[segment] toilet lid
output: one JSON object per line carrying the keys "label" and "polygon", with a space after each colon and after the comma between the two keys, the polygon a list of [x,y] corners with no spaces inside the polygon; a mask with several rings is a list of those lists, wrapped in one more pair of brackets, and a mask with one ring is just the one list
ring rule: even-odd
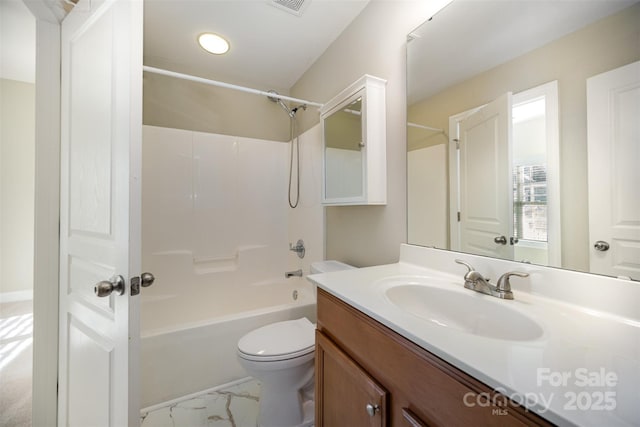
{"label": "toilet lid", "polygon": [[241,338],[238,343],[238,348],[240,352],[252,359],[286,359],[303,355],[313,351],[315,344],[315,327],[306,317],[301,319],[278,322],[259,328],[250,332]]}

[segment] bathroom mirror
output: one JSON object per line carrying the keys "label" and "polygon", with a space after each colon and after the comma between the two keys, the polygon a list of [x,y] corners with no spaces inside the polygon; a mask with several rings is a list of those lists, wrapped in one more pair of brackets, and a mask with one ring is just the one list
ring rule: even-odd
{"label": "bathroom mirror", "polygon": [[385,92],[386,80],[365,74],[321,107],[321,118],[324,148],[323,161],[323,178],[322,201],[326,206],[386,204],[386,125]]}
{"label": "bathroom mirror", "polygon": [[355,199],[362,198],[364,194],[364,183],[363,179],[364,171],[364,147],[362,127],[362,102],[364,89],[359,91],[347,99],[332,112],[323,119],[325,171],[325,180],[324,195],[326,200]]}
{"label": "bathroom mirror", "polygon": [[[567,2],[456,0],[411,33],[407,40],[407,131],[408,239],[409,243],[595,273],[624,276],[640,280],[640,204],[637,192],[640,176],[627,166],[628,181],[612,189],[620,202],[597,200],[589,172],[596,169],[589,156],[588,137],[594,125],[587,121],[589,106],[587,87],[592,77],[626,67],[640,59],[640,3],[633,1],[591,1]],[[594,215],[589,209],[614,205],[625,209],[622,222],[627,234],[624,238],[595,236],[593,230]],[[627,125],[635,144],[626,144],[628,152],[618,157],[638,160],[638,126]],[[619,270],[593,267],[605,256],[624,266]],[[631,104],[638,104],[640,89],[634,89],[626,95]],[[476,134],[487,134],[486,145],[470,144]],[[494,131],[500,113],[505,143]],[[609,240],[609,251],[598,250],[599,241]]]}

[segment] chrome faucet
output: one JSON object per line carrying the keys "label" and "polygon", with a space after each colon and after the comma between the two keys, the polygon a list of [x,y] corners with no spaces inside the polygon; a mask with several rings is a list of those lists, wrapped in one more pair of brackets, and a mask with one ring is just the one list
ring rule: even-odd
{"label": "chrome faucet", "polygon": [[301,269],[293,271],[285,272],[285,278],[289,278],[294,276],[298,277],[302,277],[303,276],[303,272]]}
{"label": "chrome faucet", "polygon": [[496,285],[489,283],[489,279],[484,277],[469,264],[457,258],[454,262],[466,266],[468,270],[464,277],[465,282],[464,287],[471,290],[503,299],[514,299],[509,280],[511,276],[528,277],[529,273],[513,272],[507,272],[500,277]]}

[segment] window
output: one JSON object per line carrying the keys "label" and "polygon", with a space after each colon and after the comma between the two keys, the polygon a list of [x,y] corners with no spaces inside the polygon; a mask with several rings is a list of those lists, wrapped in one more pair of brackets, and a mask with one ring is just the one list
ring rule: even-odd
{"label": "window", "polygon": [[542,242],[547,242],[547,180],[546,165],[537,164],[539,165],[515,165],[513,169],[514,230],[514,238]]}

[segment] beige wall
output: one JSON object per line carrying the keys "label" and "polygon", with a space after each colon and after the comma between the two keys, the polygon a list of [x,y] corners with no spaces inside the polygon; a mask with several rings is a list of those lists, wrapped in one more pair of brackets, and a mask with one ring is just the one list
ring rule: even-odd
{"label": "beige wall", "polygon": [[[399,259],[399,244],[406,241],[407,220],[406,213],[406,84],[405,50],[406,35],[432,14],[435,2],[431,1],[373,0],[291,89],[292,96],[325,103],[364,74],[370,74],[387,80],[386,96],[388,196],[386,206],[355,206],[326,208],[326,257],[343,261],[358,266],[365,266],[395,262]],[[317,122],[304,117],[304,128],[308,128]]]}
{"label": "beige wall", "polygon": [[[560,111],[561,212],[562,242],[562,267],[584,271],[589,271],[587,159],[586,97],[586,78],[638,60],[640,55],[640,3],[632,7],[514,60],[495,68],[411,106],[408,115],[408,120],[443,129],[448,129],[448,118],[452,115],[486,103],[507,91],[518,92],[554,80],[558,80]],[[433,138],[426,140],[432,142],[446,143],[445,137]],[[411,150],[427,145],[423,142],[409,145]]]}
{"label": "beige wall", "polygon": [[[221,88],[161,75],[145,72],[143,83],[143,124],[189,130],[279,141],[288,141],[290,133],[288,115],[280,106],[264,97],[229,89]],[[311,108],[298,114],[318,117],[317,110]]]}
{"label": "beige wall", "polygon": [[34,212],[35,110],[35,84],[5,79],[0,79],[0,253],[0,294],[9,292],[30,291],[33,287]]}

